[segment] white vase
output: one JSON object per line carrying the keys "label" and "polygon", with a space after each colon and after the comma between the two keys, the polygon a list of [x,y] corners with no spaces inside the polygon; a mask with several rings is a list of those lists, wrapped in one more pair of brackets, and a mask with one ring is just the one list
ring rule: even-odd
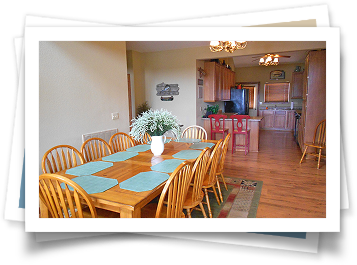
{"label": "white vase", "polygon": [[164,149],[164,141],[166,140],[166,136],[151,136],[152,139],[151,144],[151,150],[154,155],[155,156],[159,156],[163,153]]}

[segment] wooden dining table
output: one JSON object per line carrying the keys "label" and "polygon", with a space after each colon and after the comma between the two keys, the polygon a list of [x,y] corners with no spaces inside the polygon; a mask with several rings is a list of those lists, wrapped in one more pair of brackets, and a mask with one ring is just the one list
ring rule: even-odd
{"label": "wooden dining table", "polygon": [[[112,162],[114,165],[91,175],[95,176],[114,179],[118,180],[118,184],[111,188],[103,192],[89,194],[96,208],[100,208],[119,213],[121,218],[141,218],[141,209],[161,193],[166,181],[163,182],[151,190],[139,192],[126,189],[120,187],[120,183],[133,177],[142,172],[152,171],[151,167],[156,165],[159,163],[169,159],[177,159],[172,156],[183,150],[193,150],[190,146],[194,143],[178,142],[173,140],[165,144],[165,148],[163,152],[160,156],[154,156],[150,149],[143,152],[138,152],[138,155],[123,161],[117,162]],[[40,203],[41,217],[45,217],[49,215],[45,205],[41,204]],[[70,179],[76,178],[77,176],[66,174],[66,170],[55,173],[61,175],[62,175]],[[202,140],[202,142],[207,142],[215,144],[218,141],[212,140]],[[194,159],[182,159],[182,163],[186,160],[193,162],[196,160]],[[94,161],[105,161],[104,157],[101,158]],[[171,175],[171,173],[166,174]]]}

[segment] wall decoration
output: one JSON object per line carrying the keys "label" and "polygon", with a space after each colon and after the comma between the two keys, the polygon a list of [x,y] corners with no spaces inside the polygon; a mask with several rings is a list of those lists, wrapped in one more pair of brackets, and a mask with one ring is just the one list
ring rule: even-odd
{"label": "wall decoration", "polygon": [[203,87],[198,87],[198,97],[199,99],[203,98]]}
{"label": "wall decoration", "polygon": [[157,91],[156,95],[159,96],[166,96],[179,95],[179,89],[178,84],[166,84],[163,82],[156,86],[156,91]]}
{"label": "wall decoration", "polygon": [[203,79],[198,79],[198,85],[203,85]]}
{"label": "wall decoration", "polygon": [[275,71],[271,71],[270,74],[270,79],[285,79],[285,71],[283,70],[273,70]]}
{"label": "wall decoration", "polygon": [[173,101],[174,97],[172,96],[168,97],[161,97],[161,101]]}

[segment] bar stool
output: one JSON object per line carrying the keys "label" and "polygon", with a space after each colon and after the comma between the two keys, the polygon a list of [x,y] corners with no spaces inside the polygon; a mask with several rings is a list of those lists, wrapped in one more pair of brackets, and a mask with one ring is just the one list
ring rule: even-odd
{"label": "bar stool", "polygon": [[220,114],[212,114],[207,117],[210,118],[211,134],[211,140],[215,140],[216,138],[216,133],[222,133],[223,135],[222,139],[223,138],[224,139],[226,134],[228,135],[229,128],[225,128],[225,120],[227,117],[226,115]]}
{"label": "bar stool", "polygon": [[[248,115],[231,115],[230,117],[232,120],[232,154],[233,154],[236,148],[236,146],[244,146],[245,150],[245,154],[246,156],[249,151],[250,139],[250,129],[248,129],[248,119],[251,117]],[[237,145],[236,142],[236,135],[239,134],[244,135],[244,145]],[[245,120],[245,122],[242,121]]]}

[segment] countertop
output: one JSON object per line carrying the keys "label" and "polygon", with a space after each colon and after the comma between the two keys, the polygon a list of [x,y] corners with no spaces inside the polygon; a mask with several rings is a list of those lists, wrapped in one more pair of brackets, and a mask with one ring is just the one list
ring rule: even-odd
{"label": "countertop", "polygon": [[[261,121],[263,117],[261,116],[251,116],[249,120],[250,121]],[[230,116],[234,114],[235,113],[224,113],[222,114],[227,116],[227,119],[225,120],[231,120],[230,117]],[[204,120],[211,120],[208,118],[201,118]]]}

